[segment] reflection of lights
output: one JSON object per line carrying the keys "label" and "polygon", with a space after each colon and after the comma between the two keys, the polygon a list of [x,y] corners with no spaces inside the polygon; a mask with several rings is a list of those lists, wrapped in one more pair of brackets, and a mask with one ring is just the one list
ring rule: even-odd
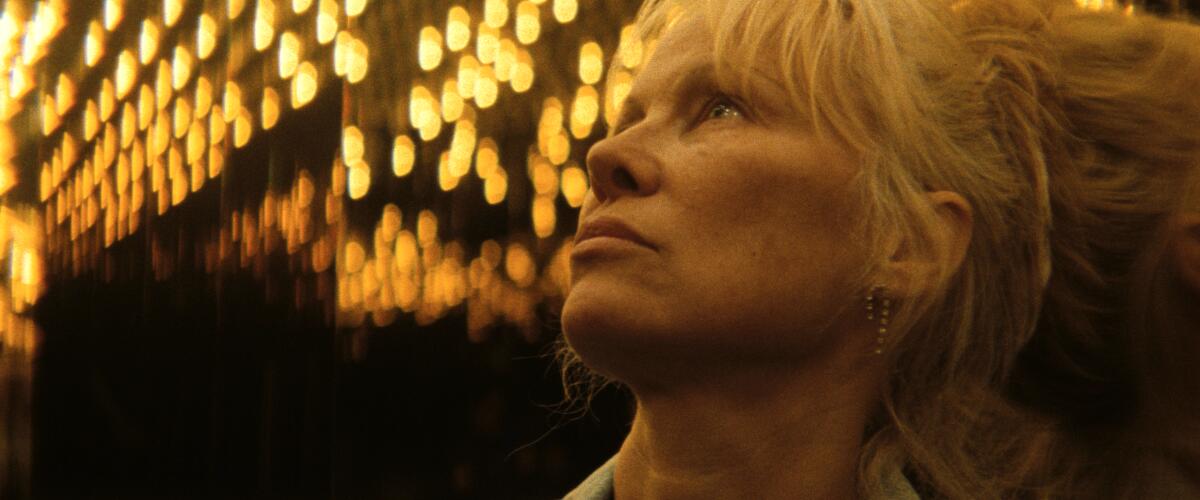
{"label": "reflection of lights", "polygon": [[360,129],[356,126],[350,125],[343,130],[342,137],[342,143],[343,161],[346,165],[350,165],[362,160],[364,155],[364,138]]}
{"label": "reflection of lights", "polygon": [[312,0],[292,0],[292,6],[294,13],[298,14],[302,14],[308,10],[312,4]]}
{"label": "reflection of lights", "polygon": [[196,81],[194,94],[195,98],[194,115],[198,118],[206,117],[211,109],[212,105],[212,86],[208,79],[201,75]]}
{"label": "reflection of lights", "polygon": [[345,0],[346,15],[349,17],[357,17],[362,13],[366,6],[368,0]]}
{"label": "reflection of lights", "polygon": [[597,83],[600,79],[603,72],[603,52],[601,47],[595,42],[587,42],[581,48],[580,52],[579,75],[583,83],[590,85]]}
{"label": "reflection of lights", "polygon": [[642,42],[636,31],[636,26],[631,24],[624,27],[621,32],[618,50],[618,57],[621,61],[621,64],[630,69],[636,68],[642,61],[644,51]]}
{"label": "reflection of lights", "polygon": [[349,46],[349,57],[347,61],[346,72],[346,78],[348,82],[352,84],[360,82],[365,76],[368,70],[369,50],[365,42],[359,39],[352,39]]}
{"label": "reflection of lights", "polygon": [[227,0],[226,4],[227,6],[227,15],[229,20],[234,20],[238,18],[244,10],[245,4],[245,0]]}
{"label": "reflection of lights", "polygon": [[611,74],[607,87],[605,103],[605,121],[610,127],[614,125],[623,102],[627,98],[632,87],[632,76],[627,72],[621,70]]}
{"label": "reflection of lights", "polygon": [[317,93],[319,80],[316,68],[310,62],[303,62],[299,66],[295,77],[292,82],[292,108],[298,109],[311,102]]}
{"label": "reflection of lights", "polygon": [[426,71],[430,71],[440,65],[443,56],[442,45],[442,36],[436,28],[431,26],[426,26],[421,30],[419,38],[418,57],[419,64],[422,69]]}
{"label": "reflection of lights", "polygon": [[148,65],[157,53],[160,33],[157,24],[152,20],[148,19],[142,22],[142,28],[139,39],[139,59],[142,65]]}
{"label": "reflection of lights", "polygon": [[232,123],[238,116],[242,109],[240,87],[233,81],[226,82],[226,88],[223,99],[222,106],[224,113],[224,118],[227,123]]}
{"label": "reflection of lights", "polygon": [[579,208],[582,204],[588,188],[588,181],[586,172],[575,164],[571,164],[562,170],[561,188],[563,196],[572,208]]}
{"label": "reflection of lights", "polygon": [[519,49],[517,56],[517,63],[512,76],[511,85],[515,93],[523,93],[527,91],[532,87],[535,77],[532,58],[528,51],[524,49]]}
{"label": "reflection of lights", "polygon": [[99,21],[91,21],[85,38],[84,57],[85,64],[89,67],[95,66],[103,54],[105,39],[105,31]]}
{"label": "reflection of lights", "polygon": [[578,139],[582,139],[590,135],[594,124],[598,117],[599,111],[599,99],[598,92],[590,85],[584,85],[578,89],[572,108],[570,123],[572,135]]}
{"label": "reflection of lights", "polygon": [[319,9],[316,21],[316,36],[319,43],[323,45],[327,44],[333,40],[338,31],[337,17],[339,8],[336,0],[320,0]]}
{"label": "reflection of lights", "polygon": [[234,143],[235,147],[239,148],[245,145],[251,137],[253,127],[252,118],[248,110],[241,106],[234,121]]}
{"label": "reflection of lights", "polygon": [[169,27],[174,26],[182,13],[183,6],[182,4],[182,0],[163,0],[163,8],[164,24]]}
{"label": "reflection of lights", "polygon": [[461,95],[459,95],[457,81],[452,78],[445,81],[443,85],[441,104],[442,110],[442,115],[445,122],[450,123],[456,121],[462,116],[464,107],[464,101]]}
{"label": "reflection of lights", "polygon": [[351,199],[356,200],[363,198],[369,190],[371,185],[371,177],[369,165],[360,159],[356,163],[347,165],[348,171],[347,186],[349,195]]}
{"label": "reflection of lights", "polygon": [[398,177],[402,177],[411,173],[416,160],[415,155],[415,146],[411,138],[406,135],[401,135],[396,137],[394,141],[392,155],[393,173]]}
{"label": "reflection of lights", "polygon": [[475,57],[469,55],[465,55],[460,59],[457,77],[458,92],[464,99],[470,99],[474,97],[474,91],[480,65],[478,61]]}
{"label": "reflection of lights", "polygon": [[262,51],[269,47],[274,40],[275,32],[275,8],[273,0],[258,0],[253,27],[253,38],[255,51]]}
{"label": "reflection of lights", "polygon": [[507,172],[502,168],[495,168],[489,176],[484,180],[484,192],[487,203],[491,205],[495,205],[501,203],[505,198],[507,191]]}
{"label": "reflection of lights", "polygon": [[106,0],[104,11],[104,23],[105,29],[112,31],[123,18],[123,0]]}
{"label": "reflection of lights", "polygon": [[529,45],[536,42],[540,35],[540,14],[538,6],[527,0],[521,2],[517,8],[516,26],[515,29],[517,40],[524,45]]}
{"label": "reflection of lights", "polygon": [[283,33],[280,38],[278,60],[278,69],[280,77],[284,79],[291,78],[295,73],[300,61],[301,43],[298,37],[293,33],[289,31]]}
{"label": "reflection of lights", "polygon": [[466,9],[460,6],[456,6],[449,9],[446,31],[446,44],[450,51],[455,52],[461,51],[469,44],[471,35],[470,25],[471,21],[470,15]]}
{"label": "reflection of lights", "polygon": [[480,24],[479,26],[476,44],[476,53],[479,62],[483,65],[489,65],[494,63],[499,51],[500,34],[498,29],[491,27],[486,24]]}
{"label": "reflection of lights", "polygon": [[172,87],[176,90],[181,90],[187,83],[190,78],[192,69],[193,59],[189,51],[184,46],[177,46],[174,51],[174,61],[172,65],[173,70]]}
{"label": "reflection of lights", "polygon": [[71,79],[64,73],[60,73],[57,83],[55,96],[56,106],[56,113],[60,116],[65,115],[67,111],[71,109],[75,103],[75,86]]}
{"label": "reflection of lights", "polygon": [[134,57],[130,51],[126,50],[121,52],[118,57],[116,75],[116,98],[123,99],[133,87],[136,77],[137,66]]}
{"label": "reflection of lights", "polygon": [[481,109],[486,109],[494,105],[498,97],[498,86],[494,71],[491,66],[482,66],[476,79],[475,92],[475,101]]}
{"label": "reflection of lights", "polygon": [[197,33],[197,55],[202,60],[206,60],[211,54],[215,47],[217,39],[217,27],[213,18],[207,14],[202,14],[199,19]]}
{"label": "reflection of lights", "polygon": [[267,87],[264,89],[261,107],[262,123],[263,130],[269,130],[274,127],[278,120],[280,112],[280,105],[278,93],[272,87]]}
{"label": "reflection of lights", "polygon": [[546,238],[553,234],[556,224],[556,215],[553,197],[538,196],[534,201],[532,209],[532,221],[535,233],[540,238]]}
{"label": "reflection of lights", "polygon": [[508,0],[486,0],[484,7],[484,21],[489,27],[498,29],[504,26],[507,22],[509,14]]}

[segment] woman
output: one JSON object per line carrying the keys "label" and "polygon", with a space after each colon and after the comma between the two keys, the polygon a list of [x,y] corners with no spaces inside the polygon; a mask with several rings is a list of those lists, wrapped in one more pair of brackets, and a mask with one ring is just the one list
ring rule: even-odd
{"label": "woman", "polygon": [[647,37],[660,37],[652,57],[639,74],[611,135],[592,149],[587,159],[592,189],[584,205],[571,261],[572,286],[561,315],[569,355],[600,376],[628,387],[638,402],[631,431],[616,457],[567,498],[995,498],[1054,490],[1053,468],[1045,465],[1056,441],[1051,422],[1005,397],[1005,380],[1034,329],[1050,268],[1050,166],[1071,168],[1070,135],[1062,128],[1044,9],[1028,1],[854,1],[714,0],[685,2],[651,1],[638,20]]}

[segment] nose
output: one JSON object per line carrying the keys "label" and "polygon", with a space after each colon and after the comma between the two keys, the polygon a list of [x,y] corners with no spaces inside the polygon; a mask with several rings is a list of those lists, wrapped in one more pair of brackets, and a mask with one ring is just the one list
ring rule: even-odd
{"label": "nose", "polygon": [[586,161],[590,184],[594,195],[599,202],[611,201],[624,196],[649,196],[658,190],[661,178],[661,171],[659,160],[644,147],[645,142],[633,135],[633,131],[628,131],[620,135],[607,138],[595,144],[588,153]]}

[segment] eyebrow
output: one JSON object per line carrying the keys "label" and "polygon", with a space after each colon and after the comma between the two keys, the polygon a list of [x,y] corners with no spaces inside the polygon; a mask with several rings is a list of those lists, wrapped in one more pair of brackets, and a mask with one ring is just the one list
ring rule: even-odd
{"label": "eyebrow", "polygon": [[[713,61],[707,60],[701,63],[692,65],[672,83],[667,92],[671,96],[685,96],[703,92],[710,92],[714,91],[729,92],[721,85],[716,76],[716,67]],[[611,133],[615,134],[629,127],[629,123],[644,117],[646,110],[646,105],[638,96],[631,93],[626,99],[619,114]],[[758,68],[752,68],[749,73],[751,80],[766,82],[777,91],[784,98],[782,102],[776,103],[790,107],[791,103],[786,97],[788,92],[785,86]],[[764,99],[771,102],[776,99],[757,94],[754,98],[744,96],[747,101],[756,102],[762,106]]]}

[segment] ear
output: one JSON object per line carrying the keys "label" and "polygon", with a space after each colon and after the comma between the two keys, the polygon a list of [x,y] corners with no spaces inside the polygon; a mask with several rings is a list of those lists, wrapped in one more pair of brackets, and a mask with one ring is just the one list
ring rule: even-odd
{"label": "ear", "polygon": [[1194,291],[1200,294],[1200,212],[1185,212],[1172,216],[1171,230],[1168,236],[1170,239],[1168,243],[1171,258],[1175,267],[1179,272],[1184,284]]}
{"label": "ear", "polygon": [[973,223],[973,211],[969,202],[957,193],[949,191],[935,191],[926,194],[933,213],[937,220],[931,228],[929,247],[921,250],[910,242],[898,241],[891,258],[884,266],[883,272],[885,285],[900,297],[918,295],[942,276],[951,275],[961,267],[972,237]]}

